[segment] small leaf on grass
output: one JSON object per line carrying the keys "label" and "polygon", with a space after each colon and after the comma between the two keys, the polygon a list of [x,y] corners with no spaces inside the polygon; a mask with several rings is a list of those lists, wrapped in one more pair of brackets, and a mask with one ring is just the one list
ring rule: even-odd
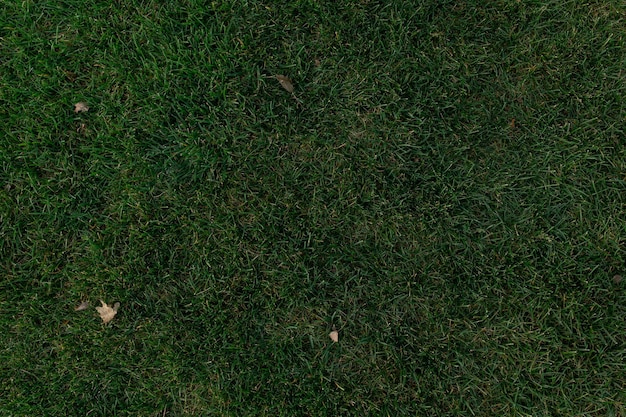
{"label": "small leaf on grass", "polygon": [[86,310],[89,306],[89,302],[87,301],[83,301],[83,302],[76,307],[75,306],[75,311],[81,311]]}
{"label": "small leaf on grass", "polygon": [[333,342],[337,343],[339,339],[338,332],[335,330],[334,330],[330,332],[329,336]]}
{"label": "small leaf on grass", "polygon": [[614,274],[613,281],[616,285],[617,284],[621,283],[623,279],[621,275],[617,274],[615,276]]}
{"label": "small leaf on grass", "polygon": [[284,89],[290,93],[293,93],[294,89],[294,87],[291,80],[287,77],[283,75],[277,75],[276,78]]}
{"label": "small leaf on grass", "polygon": [[99,312],[100,316],[105,324],[111,321],[117,313],[117,311],[119,308],[120,304],[119,302],[115,303],[113,307],[108,306],[104,301],[100,300],[100,301],[102,305],[101,307],[96,307],[96,310]]}
{"label": "small leaf on grass", "polygon": [[75,104],[74,113],[86,112],[89,110],[89,106],[84,102],[79,102]]}

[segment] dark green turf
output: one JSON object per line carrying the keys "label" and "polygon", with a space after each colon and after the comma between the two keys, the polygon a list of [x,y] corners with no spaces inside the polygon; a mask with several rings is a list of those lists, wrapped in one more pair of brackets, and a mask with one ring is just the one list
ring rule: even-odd
{"label": "dark green turf", "polygon": [[[626,272],[626,5],[621,1],[512,0],[422,1],[200,1],[8,1],[0,2],[0,414],[10,416],[349,415],[626,416],[626,281],[613,278]],[[122,305],[111,324],[103,326],[94,308],[100,300]],[[281,74],[293,79],[294,96],[283,90],[274,76]],[[88,113],[72,112],[78,101],[89,103]],[[92,302],[89,311],[73,311],[83,299]],[[327,335],[336,327],[340,342],[334,345]]]}

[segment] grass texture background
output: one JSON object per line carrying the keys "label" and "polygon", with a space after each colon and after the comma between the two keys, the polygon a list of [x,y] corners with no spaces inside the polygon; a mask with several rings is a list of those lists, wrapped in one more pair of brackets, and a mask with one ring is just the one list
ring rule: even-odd
{"label": "grass texture background", "polygon": [[[626,292],[618,277],[626,273],[626,4],[611,0],[315,1],[74,1],[0,1],[0,415],[225,415],[417,415],[626,416]],[[114,322],[104,326],[93,309],[76,313],[73,308],[86,299],[94,306],[101,300],[122,303]],[[292,78],[295,98],[280,87],[278,74]],[[74,114],[74,104],[84,100],[90,111]],[[339,344],[327,336],[336,327]]]}

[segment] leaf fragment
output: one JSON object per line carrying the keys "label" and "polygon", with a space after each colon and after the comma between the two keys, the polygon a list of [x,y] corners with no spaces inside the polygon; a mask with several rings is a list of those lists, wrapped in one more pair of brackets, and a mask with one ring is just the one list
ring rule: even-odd
{"label": "leaf fragment", "polygon": [[276,78],[284,89],[290,93],[294,93],[294,87],[292,83],[292,80],[287,77],[283,75],[277,75]]}
{"label": "leaf fragment", "polygon": [[89,301],[83,301],[82,303],[75,307],[75,311],[81,311],[85,310],[90,306]]}
{"label": "leaf fragment", "polygon": [[101,307],[96,307],[96,309],[99,313],[101,318],[105,324],[110,322],[116,315],[120,305],[117,301],[112,308],[103,301],[101,299],[100,301],[102,305]]}
{"label": "leaf fragment", "polygon": [[337,343],[339,340],[339,336],[337,331],[335,330],[334,330],[329,333],[329,335],[330,339],[334,342]]}
{"label": "leaf fragment", "polygon": [[83,102],[79,102],[74,105],[74,112],[76,113],[87,112],[89,109],[89,107],[87,103]]}

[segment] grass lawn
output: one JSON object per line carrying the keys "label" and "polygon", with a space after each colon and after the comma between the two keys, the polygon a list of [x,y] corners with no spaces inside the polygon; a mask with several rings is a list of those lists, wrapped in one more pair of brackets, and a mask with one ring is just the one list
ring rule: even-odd
{"label": "grass lawn", "polygon": [[[626,278],[626,191],[626,4],[621,0],[441,0],[153,1],[3,0],[0,4],[0,411],[1,416],[402,416],[626,416]],[[100,300],[121,305],[114,319],[105,325],[96,312]],[[283,88],[275,76],[290,77],[294,94]],[[90,106],[87,112],[73,112],[78,101]],[[91,303],[86,311],[74,311],[83,300]],[[328,337],[333,329],[340,335],[337,344]]]}

